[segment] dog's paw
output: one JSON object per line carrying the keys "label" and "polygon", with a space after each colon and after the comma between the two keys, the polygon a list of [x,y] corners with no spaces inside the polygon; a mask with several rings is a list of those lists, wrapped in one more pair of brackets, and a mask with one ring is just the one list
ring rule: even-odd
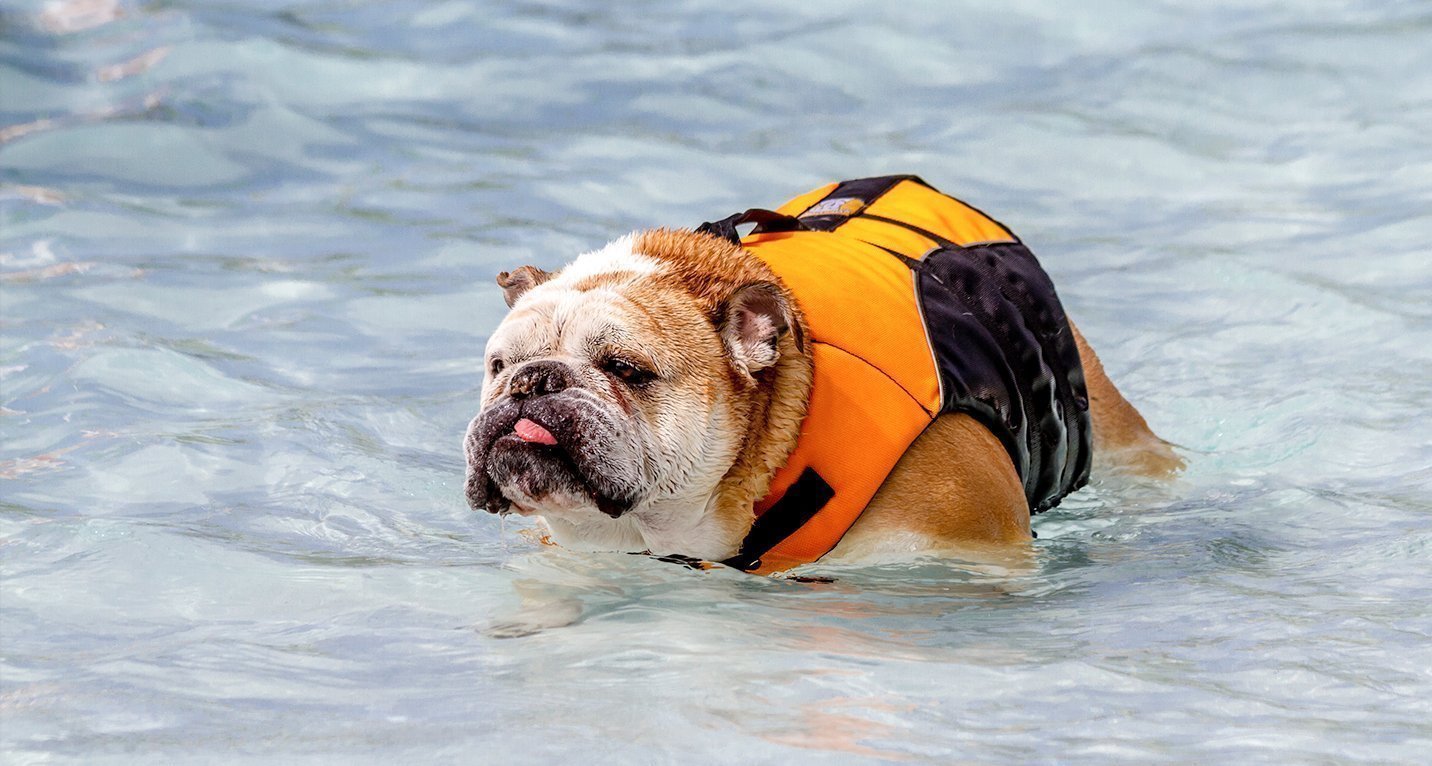
{"label": "dog's paw", "polygon": [[522,607],[511,616],[495,620],[479,628],[479,632],[490,638],[517,638],[533,635],[545,630],[569,626],[575,623],[580,619],[582,612],[581,602],[575,598],[557,598],[534,603],[524,603]]}
{"label": "dog's paw", "polygon": [[516,620],[505,620],[491,623],[478,629],[485,637],[501,639],[526,637],[540,632],[548,626]]}

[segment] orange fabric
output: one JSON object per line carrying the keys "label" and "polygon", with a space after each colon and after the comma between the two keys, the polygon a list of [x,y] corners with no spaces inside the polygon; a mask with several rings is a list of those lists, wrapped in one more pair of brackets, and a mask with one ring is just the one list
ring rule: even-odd
{"label": "orange fabric", "polygon": [[[774,572],[817,560],[831,550],[858,518],[913,441],[938,416],[942,403],[939,375],[918,301],[915,273],[889,250],[918,261],[938,242],[910,229],[856,214],[832,231],[798,231],[752,234],[742,240],[743,247],[766,262],[794,294],[807,321],[814,365],[814,377],[808,410],[796,448],[774,478],[769,494],[754,509],[759,516],[776,504],[807,467],[815,470],[834,491],[834,495],[807,523],[762,555],[758,573]],[[864,209],[864,213],[905,222],[958,244],[1015,240],[1006,229],[968,206],[914,181],[901,181]],[[838,184],[828,184],[785,203],[776,211],[797,217],[826,197]]]}
{"label": "orange fabric", "polygon": [[806,467],[813,467],[831,486],[836,493],[814,518],[761,557],[761,565],[755,572],[766,574],[813,561],[825,555],[856,521],[910,443],[932,422],[932,416],[888,377],[870,365],[830,345],[816,341],[812,348],[816,372],[808,411],[797,446],[757,513],[766,511],[784,493]]}
{"label": "orange fabric", "polygon": [[829,232],[789,232],[749,236],[742,242],[746,249],[766,261],[796,297],[805,315],[812,340],[840,348],[899,382],[919,404],[931,413],[939,410],[939,383],[933,358],[923,332],[923,322],[916,302],[914,273],[902,262],[876,250],[859,241]]}
{"label": "orange fabric", "polygon": [[843,224],[839,230],[841,235],[852,237],[867,242],[876,242],[898,252],[918,260],[927,252],[938,245],[938,243],[918,233],[894,224],[884,222],[873,219],[856,217]]}
{"label": "orange fabric", "polygon": [[824,197],[837,187],[838,183],[831,183],[789,200],[775,211],[786,215],[797,216]]}
{"label": "orange fabric", "polygon": [[925,185],[906,181],[898,185],[882,196],[866,209],[864,213],[903,221],[935,233],[959,245],[994,242],[1013,242],[1017,240],[1007,229],[964,203],[949,197]]}

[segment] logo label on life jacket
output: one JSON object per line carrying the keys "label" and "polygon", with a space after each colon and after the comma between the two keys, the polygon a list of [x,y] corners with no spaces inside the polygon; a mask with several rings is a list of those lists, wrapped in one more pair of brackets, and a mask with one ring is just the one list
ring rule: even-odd
{"label": "logo label on life jacket", "polygon": [[851,215],[861,209],[865,204],[864,200],[854,197],[829,198],[820,202],[801,214],[801,218],[818,216],[835,215]]}

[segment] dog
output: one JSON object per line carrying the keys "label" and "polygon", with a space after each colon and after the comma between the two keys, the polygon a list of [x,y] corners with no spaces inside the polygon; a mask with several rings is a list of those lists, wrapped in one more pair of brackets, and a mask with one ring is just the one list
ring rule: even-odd
{"label": "dog", "polygon": [[[474,510],[537,517],[553,543],[574,550],[646,553],[682,561],[719,562],[750,572],[772,574],[817,560],[856,560],[871,555],[1017,547],[1031,540],[1031,518],[1084,484],[1094,463],[1156,473],[1175,471],[1182,462],[1111,382],[1093,350],[1064,312],[1047,275],[1018,237],[996,220],[912,176],[887,176],[827,184],[772,210],[751,210],[695,229],[653,229],[623,236],[552,273],[528,265],[497,275],[510,311],[487,342],[480,410],[465,432],[466,498]],[[744,238],[737,227],[757,224]]]}

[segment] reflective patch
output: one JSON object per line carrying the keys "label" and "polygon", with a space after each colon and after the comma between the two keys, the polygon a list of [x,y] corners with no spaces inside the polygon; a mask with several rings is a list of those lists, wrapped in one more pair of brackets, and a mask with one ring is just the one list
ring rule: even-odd
{"label": "reflective patch", "polygon": [[854,197],[829,198],[820,202],[801,214],[802,218],[808,217],[830,215],[850,215],[860,210],[865,203],[862,199]]}

